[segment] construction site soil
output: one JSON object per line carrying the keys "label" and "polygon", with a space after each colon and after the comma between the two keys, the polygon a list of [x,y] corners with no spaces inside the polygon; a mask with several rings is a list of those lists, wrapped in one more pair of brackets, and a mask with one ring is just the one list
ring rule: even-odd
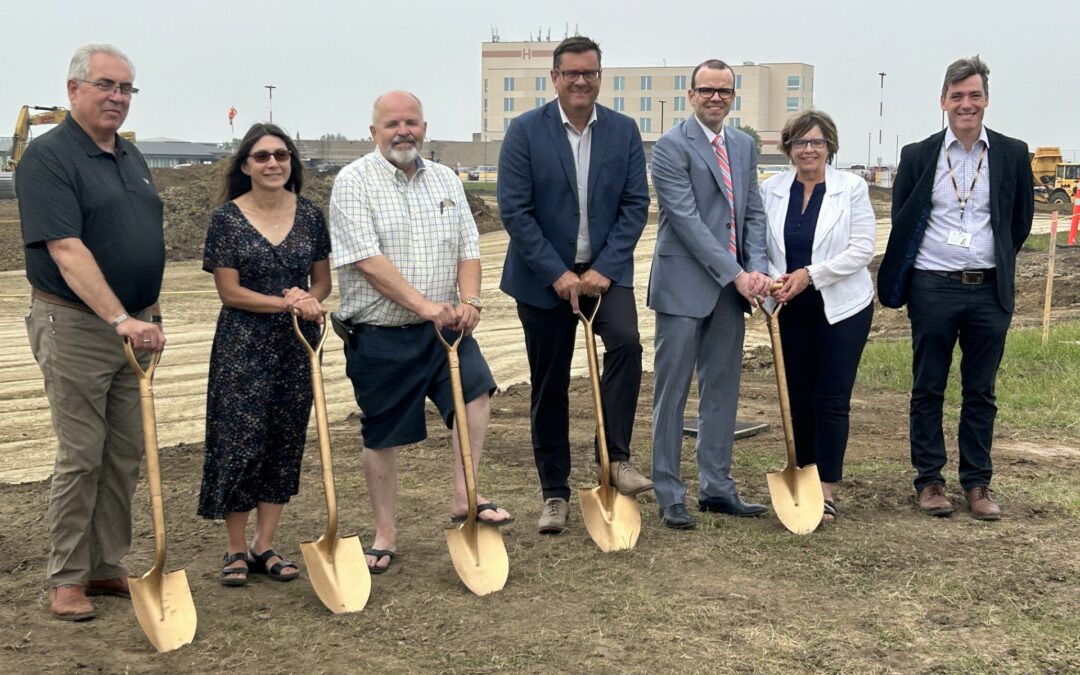
{"label": "construction site soil", "polygon": [[[949,519],[926,519],[914,507],[908,463],[908,398],[904,393],[860,385],[855,389],[846,476],[838,487],[840,519],[806,538],[788,534],[773,516],[743,520],[697,513],[699,528],[681,533],[661,527],[651,494],[642,498],[642,535],[634,551],[603,555],[587,537],[574,499],[570,530],[558,537],[538,537],[533,526],[541,504],[530,442],[528,385],[512,384],[495,395],[478,485],[518,517],[503,533],[510,560],[510,581],[502,592],[478,599],[455,576],[442,532],[448,517],[451,463],[447,432],[429,409],[429,439],[399,454],[398,555],[389,573],[373,578],[371,600],[360,614],[332,615],[320,604],[306,577],[284,585],[259,576],[245,589],[222,588],[216,579],[225,544],[223,525],[195,517],[203,456],[197,439],[161,449],[170,569],[185,568],[199,616],[194,644],[159,656],[143,636],[128,600],[97,598],[98,618],[74,625],[53,620],[42,585],[47,551],[48,480],[0,485],[0,623],[7,627],[0,641],[0,670],[7,672],[455,672],[562,672],[857,673],[1080,672],[1080,544],[1075,511],[1059,508],[1065,497],[1042,488],[1080,470],[1079,430],[1020,432],[999,425],[995,441],[995,485],[1008,517],[996,524],[973,521],[963,509]],[[763,473],[783,467],[784,445],[769,351],[760,347],[747,352],[738,418],[770,425],[770,430],[736,444],[734,475],[746,500],[769,501]],[[199,259],[214,181],[212,167],[156,172],[165,205],[169,259],[175,261]],[[356,412],[331,418],[330,432],[343,532],[358,532],[364,545],[372,544],[372,519],[358,449]],[[326,517],[314,432],[303,465],[301,492],[286,509],[275,545],[287,556],[300,560],[299,543],[321,535]],[[571,389],[573,486],[595,485],[591,462],[592,416],[588,380],[576,377]],[[1045,289],[1046,253],[1024,251],[1018,264],[1016,325],[1038,323]],[[1080,250],[1057,250],[1054,319],[1080,315]],[[135,542],[126,564],[138,575],[151,567],[153,538],[145,479],[135,495]],[[634,423],[635,463],[649,467],[652,377],[646,374]],[[0,202],[0,252],[6,269],[20,269],[20,247],[14,202]],[[905,313],[877,307],[871,340],[892,339],[908,333]],[[520,333],[511,304],[495,304],[479,330]],[[212,322],[212,311],[172,311],[169,334],[182,336],[186,320]],[[698,490],[692,440],[686,442],[682,470],[692,498]],[[311,175],[305,193],[325,205],[332,179]],[[499,228],[488,204],[470,199],[482,228]],[[340,358],[323,367],[329,384],[343,379]],[[875,191],[875,206],[881,218],[888,217],[887,191]],[[947,432],[952,458],[945,475],[955,477],[955,437]],[[502,358],[524,361],[524,350],[508,348]],[[20,432],[17,420],[0,430],[6,437]],[[950,482],[949,496],[961,504],[960,489]],[[166,378],[179,355],[158,370]],[[651,350],[652,329],[641,330]]]}

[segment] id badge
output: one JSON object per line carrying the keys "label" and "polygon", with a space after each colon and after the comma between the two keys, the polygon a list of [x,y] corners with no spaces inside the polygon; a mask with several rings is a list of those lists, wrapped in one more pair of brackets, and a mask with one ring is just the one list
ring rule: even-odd
{"label": "id badge", "polygon": [[947,242],[950,245],[966,248],[970,248],[972,237],[971,233],[954,230],[949,232]]}

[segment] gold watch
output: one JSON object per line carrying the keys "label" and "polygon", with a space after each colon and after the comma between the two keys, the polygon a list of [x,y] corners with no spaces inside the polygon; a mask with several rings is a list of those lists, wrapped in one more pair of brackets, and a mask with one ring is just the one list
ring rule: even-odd
{"label": "gold watch", "polygon": [[474,295],[462,299],[463,303],[475,307],[478,311],[482,311],[483,307],[483,303],[480,297]]}

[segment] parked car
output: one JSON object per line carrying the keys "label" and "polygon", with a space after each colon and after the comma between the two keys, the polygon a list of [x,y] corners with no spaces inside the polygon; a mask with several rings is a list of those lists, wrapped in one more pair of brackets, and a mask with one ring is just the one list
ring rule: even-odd
{"label": "parked car", "polygon": [[459,167],[457,170],[457,174],[459,178],[463,181],[470,180],[470,173],[475,169],[471,167]]}
{"label": "parked car", "polygon": [[475,181],[482,181],[493,182],[497,180],[497,166],[483,165],[477,167],[469,172],[469,179]]}

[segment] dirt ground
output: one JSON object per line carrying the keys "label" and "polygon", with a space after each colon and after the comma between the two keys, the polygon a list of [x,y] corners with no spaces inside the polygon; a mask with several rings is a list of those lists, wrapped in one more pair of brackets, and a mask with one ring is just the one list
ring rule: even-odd
{"label": "dirt ground", "polygon": [[[974,522],[962,509],[950,519],[928,519],[915,512],[907,456],[907,396],[861,386],[855,390],[845,478],[838,488],[840,520],[808,537],[792,537],[773,516],[744,520],[700,514],[697,530],[676,533],[661,526],[651,496],[641,499],[643,531],[634,551],[604,555],[590,542],[574,499],[570,531],[551,539],[534,534],[540,501],[528,430],[528,387],[517,385],[496,394],[479,483],[482,492],[514,512],[518,521],[503,532],[511,571],[505,590],[482,599],[469,594],[454,573],[441,530],[448,516],[450,472],[448,435],[429,410],[429,439],[399,455],[399,555],[389,573],[373,578],[371,599],[362,613],[335,617],[320,604],[305,576],[286,585],[258,577],[246,589],[224,589],[216,581],[225,538],[222,525],[195,517],[202,461],[201,445],[185,444],[161,449],[170,569],[185,568],[200,620],[194,644],[158,656],[143,635],[127,600],[97,599],[98,619],[70,625],[51,618],[42,584],[45,561],[48,481],[0,486],[0,625],[0,669],[4,672],[369,672],[562,672],[859,673],[1080,672],[1080,554],[1075,504],[1080,431],[1066,437],[997,428],[994,483],[1008,516],[996,524]],[[763,473],[782,467],[784,447],[769,354],[759,349],[747,355],[738,418],[769,423],[771,430],[736,444],[734,475],[746,500],[769,501]],[[343,533],[358,532],[364,545],[372,544],[371,511],[359,463],[356,416],[330,424]],[[303,566],[298,543],[319,537],[326,525],[317,450],[311,437],[303,468],[301,492],[285,511],[276,546]],[[574,486],[594,485],[590,464],[592,425],[588,382],[578,379],[571,391]],[[1046,254],[1025,253],[1021,257],[1017,324],[1037,323],[1041,314]],[[1080,252],[1057,251],[1055,305],[1063,318],[1080,312]],[[154,542],[144,481],[135,496],[135,542],[127,562],[134,574],[150,569]],[[162,187],[175,222],[200,223],[194,204],[208,191],[180,184]],[[635,463],[648,468],[652,378],[646,374],[635,423]],[[904,313],[878,309],[872,340],[904,335]],[[697,488],[692,439],[684,445],[683,468],[692,504]],[[176,239],[169,256],[202,251],[188,239]],[[0,235],[11,229],[11,202],[0,202]],[[0,253],[16,265],[5,237]],[[955,504],[963,499],[954,483],[948,489]]]}

